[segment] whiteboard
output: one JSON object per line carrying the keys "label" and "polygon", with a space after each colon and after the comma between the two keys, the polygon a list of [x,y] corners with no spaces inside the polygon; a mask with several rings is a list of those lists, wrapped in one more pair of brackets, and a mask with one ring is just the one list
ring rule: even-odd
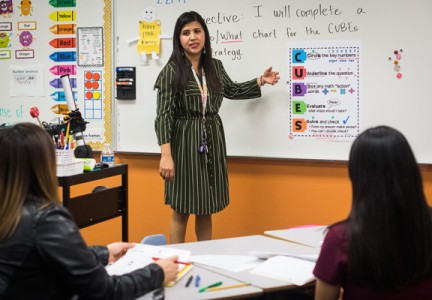
{"label": "whiteboard", "polygon": [[[220,112],[225,128],[228,155],[244,157],[332,160],[347,160],[352,141],[338,141],[322,139],[290,139],[290,73],[287,49],[291,43],[311,42],[354,41],[360,45],[361,55],[359,79],[359,132],[371,126],[386,125],[395,127],[407,137],[419,162],[432,164],[432,141],[430,132],[432,120],[429,116],[432,109],[432,101],[428,87],[431,81],[432,62],[429,53],[432,48],[429,30],[432,26],[432,2],[427,0],[399,1],[382,1],[368,0],[354,1],[330,0],[319,2],[311,0],[293,1],[221,0],[217,1],[199,0],[157,0],[153,1],[115,0],[113,4],[115,44],[114,66],[136,66],[137,92],[136,100],[113,100],[113,112],[116,120],[114,133],[117,151],[149,153],[160,153],[153,126],[156,113],[156,92],[152,89],[157,76],[170,57],[172,49],[172,39],[161,39],[161,54],[159,60],[149,60],[144,64],[140,62],[136,46],[128,44],[127,40],[138,35],[138,23],[146,9],[152,8],[161,22],[162,35],[172,36],[176,19],[184,11],[195,10],[206,19],[212,39],[213,56],[221,60],[230,77],[236,81],[245,81],[258,76],[269,66],[280,72],[281,80],[277,86],[263,86],[262,98],[244,101],[233,101],[225,99]],[[399,64],[402,78],[398,79],[394,67],[394,49],[403,54]],[[226,37],[242,39],[237,43],[223,43]]]}

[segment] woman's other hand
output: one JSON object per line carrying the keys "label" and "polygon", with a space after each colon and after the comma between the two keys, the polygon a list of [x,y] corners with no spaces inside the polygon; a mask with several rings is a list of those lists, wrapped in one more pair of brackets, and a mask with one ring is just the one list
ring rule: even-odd
{"label": "woman's other hand", "polygon": [[127,251],[135,245],[134,243],[116,242],[117,243],[112,243],[108,245],[107,246],[109,252],[109,256],[108,263],[112,263],[116,261],[120,258],[125,255]]}
{"label": "woman's other hand", "polygon": [[157,264],[163,269],[164,273],[164,283],[170,282],[175,280],[177,276],[178,272],[178,265],[176,262],[178,258],[177,256],[173,256],[168,258],[158,259],[158,260],[154,262]]}

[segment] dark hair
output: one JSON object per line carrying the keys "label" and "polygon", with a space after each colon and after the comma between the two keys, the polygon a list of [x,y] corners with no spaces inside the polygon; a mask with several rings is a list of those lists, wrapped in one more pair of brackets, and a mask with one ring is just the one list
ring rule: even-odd
{"label": "dark hair", "polygon": [[182,91],[187,80],[189,69],[187,59],[184,53],[183,47],[181,46],[180,39],[181,31],[185,25],[195,21],[199,22],[203,29],[205,34],[205,39],[204,50],[201,56],[200,66],[203,67],[206,74],[207,84],[209,88],[215,92],[221,91],[221,85],[220,81],[217,77],[212,58],[212,52],[210,40],[210,35],[206,24],[201,15],[194,11],[186,12],[179,16],[176,22],[173,35],[173,51],[169,60],[169,62],[173,61],[175,64],[175,73],[173,86],[175,94]]}
{"label": "dark hair", "polygon": [[349,217],[350,230],[349,259],[348,266],[356,283],[374,288],[400,288],[418,281],[432,273],[432,227],[431,212],[424,195],[421,175],[413,153],[406,139],[398,130],[385,126],[379,126],[365,131],[357,137],[352,146],[349,159],[349,174],[352,184],[352,207]]}
{"label": "dark hair", "polygon": [[34,124],[30,123],[20,123],[9,127],[0,129],[0,231],[0,241],[13,234],[17,227],[21,218],[23,207],[26,201],[38,201],[42,206],[52,203],[59,203],[56,170],[56,159],[53,141],[45,130]]}

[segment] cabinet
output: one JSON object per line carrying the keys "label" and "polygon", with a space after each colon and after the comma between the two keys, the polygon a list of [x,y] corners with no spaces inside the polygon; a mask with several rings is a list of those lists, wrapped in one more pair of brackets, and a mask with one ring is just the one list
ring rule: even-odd
{"label": "cabinet", "polygon": [[[125,164],[120,164],[105,169],[68,176],[58,177],[59,186],[62,187],[63,205],[68,208],[79,228],[83,228],[111,219],[118,217],[122,217],[122,241],[128,242],[128,166]],[[108,188],[99,188],[95,189],[90,193],[71,198],[71,187],[75,185],[111,177],[121,175],[121,185]]]}

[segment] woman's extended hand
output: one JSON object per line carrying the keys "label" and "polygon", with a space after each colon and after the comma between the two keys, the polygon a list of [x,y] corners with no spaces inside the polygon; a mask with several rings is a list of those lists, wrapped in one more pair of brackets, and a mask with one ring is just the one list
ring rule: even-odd
{"label": "woman's extended hand", "polygon": [[164,273],[164,283],[170,282],[175,280],[177,276],[178,272],[178,265],[176,262],[178,258],[177,256],[173,256],[171,257],[162,259],[158,259],[158,260],[154,262],[157,264],[163,269]]}
{"label": "woman's extended hand", "polygon": [[135,245],[134,243],[116,242],[108,245],[107,246],[109,253],[108,263],[112,263],[116,261],[120,258],[125,255],[127,251]]}
{"label": "woman's extended hand", "polygon": [[261,85],[268,84],[274,85],[275,84],[279,81],[280,77],[279,72],[273,71],[272,72],[272,67],[269,67],[269,68],[265,70],[262,76],[260,77]]}

